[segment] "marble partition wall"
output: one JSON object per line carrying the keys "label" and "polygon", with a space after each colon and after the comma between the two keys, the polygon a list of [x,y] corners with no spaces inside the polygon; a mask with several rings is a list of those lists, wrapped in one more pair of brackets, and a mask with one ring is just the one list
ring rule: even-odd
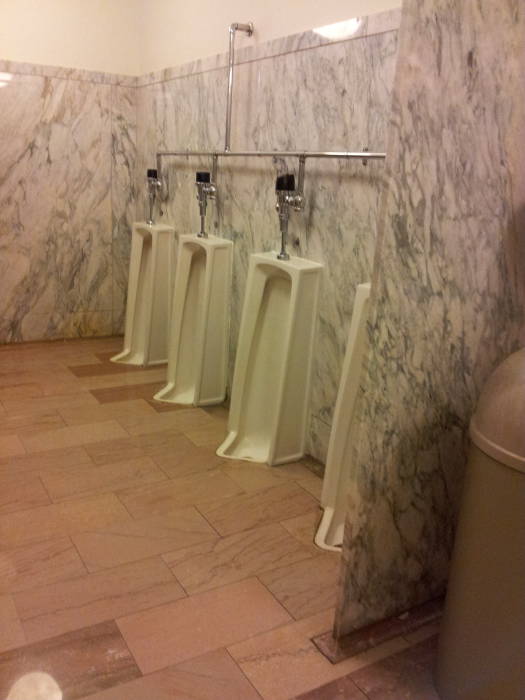
{"label": "marble partition wall", "polygon": [[351,482],[343,556],[344,562],[335,632],[338,636],[402,611],[443,592],[468,444],[467,426],[483,384],[496,365],[524,342],[525,220],[525,180],[523,168],[525,120],[525,7],[520,0],[491,1],[480,3],[445,0],[404,0],[387,161],[388,186],[382,200],[369,334],[370,348],[364,370],[363,393],[354,430],[356,448],[350,462]]}
{"label": "marble partition wall", "polygon": [[[231,150],[360,150],[366,146],[375,151],[384,151],[397,49],[399,10],[354,20],[351,37],[332,42],[311,31],[237,52]],[[291,253],[325,264],[311,401],[312,415],[308,443],[309,453],[324,461],[357,283],[370,280],[375,243],[379,194],[384,176],[383,162],[330,162],[310,160],[307,164],[304,213],[293,213],[290,225]],[[157,150],[224,149],[227,72],[227,54],[141,78],[137,98],[137,170],[138,218],[144,218],[146,168],[154,167]],[[274,193],[276,175],[289,170],[297,174],[297,161],[240,159],[219,161],[217,205],[209,205],[209,230],[234,241],[233,297],[231,339],[231,369],[232,374],[250,253],[277,249],[280,240]],[[198,210],[195,198],[195,170],[211,168],[209,160],[165,160],[162,171],[168,175],[170,197],[163,207],[162,221],[174,226],[178,234],[198,231]]]}
{"label": "marble partition wall", "polygon": [[135,78],[1,61],[0,69],[0,343],[78,336],[109,335],[121,331],[127,273],[127,246],[134,213],[133,184],[135,153]]}

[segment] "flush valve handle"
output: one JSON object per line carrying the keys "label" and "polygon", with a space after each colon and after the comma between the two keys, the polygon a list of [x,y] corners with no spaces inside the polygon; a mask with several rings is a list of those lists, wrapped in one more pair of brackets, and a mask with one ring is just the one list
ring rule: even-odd
{"label": "flush valve handle", "polygon": [[281,250],[277,257],[281,260],[289,260],[289,255],[286,250],[289,218],[290,214],[290,208],[294,208],[295,190],[295,179],[294,175],[290,173],[286,173],[277,177],[275,188],[277,198],[276,209],[278,213],[281,235]]}
{"label": "flush valve handle", "polygon": [[198,171],[196,174],[197,200],[199,205],[200,223],[200,230],[197,236],[206,238],[208,235],[205,229],[205,221],[207,206],[207,202],[208,198],[215,199],[216,195],[216,186],[211,181],[211,174],[207,171]]}

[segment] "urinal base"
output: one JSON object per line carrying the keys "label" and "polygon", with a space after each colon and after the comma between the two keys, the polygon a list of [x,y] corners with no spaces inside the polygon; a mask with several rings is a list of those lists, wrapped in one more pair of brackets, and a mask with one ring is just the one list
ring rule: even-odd
{"label": "urinal base", "polygon": [[147,367],[165,364],[167,363],[167,359],[154,360],[146,362],[142,359],[137,360],[129,358],[130,352],[128,351],[124,351],[110,358],[110,361],[115,363],[131,365],[132,366],[138,366]]}
{"label": "urinal base", "polygon": [[[325,508],[314,539],[315,544],[320,548],[327,551],[341,552],[344,529],[344,523],[337,527],[335,533],[330,532],[330,531],[335,513],[335,509],[332,507],[327,507]],[[332,539],[332,542],[327,541]]]}
{"label": "urinal base", "polygon": [[305,456],[304,452],[300,452],[293,454],[280,457],[277,459],[272,459],[270,455],[266,452],[257,456],[247,455],[244,453],[243,449],[233,445],[238,436],[236,432],[230,432],[216,452],[217,455],[224,458],[239,461],[244,461],[261,464],[267,464],[270,466],[276,466],[299,461]]}
{"label": "urinal base", "polygon": [[191,390],[183,393],[177,393],[172,382],[170,383],[154,395],[154,400],[166,403],[193,406],[206,406],[219,405],[223,403],[226,397],[225,394],[219,397],[216,397],[204,399],[195,398],[195,392]]}

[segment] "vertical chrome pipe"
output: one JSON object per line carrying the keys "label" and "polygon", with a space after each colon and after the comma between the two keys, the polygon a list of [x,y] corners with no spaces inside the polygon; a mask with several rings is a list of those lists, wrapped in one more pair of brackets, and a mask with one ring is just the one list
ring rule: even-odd
{"label": "vertical chrome pipe", "polygon": [[229,71],[228,76],[227,99],[225,138],[225,152],[230,152],[231,136],[232,101],[234,79],[234,64],[235,42],[235,37],[236,31],[243,31],[250,37],[253,33],[253,23],[246,24],[236,23],[232,23],[229,28]]}

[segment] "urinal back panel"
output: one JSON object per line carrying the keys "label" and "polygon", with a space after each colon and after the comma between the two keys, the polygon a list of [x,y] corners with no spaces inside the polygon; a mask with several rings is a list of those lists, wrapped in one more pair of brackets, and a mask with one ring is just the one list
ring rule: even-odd
{"label": "urinal back panel", "polygon": [[304,454],[306,425],[308,413],[313,352],[313,344],[317,325],[318,301],[320,278],[319,271],[315,270],[298,278],[294,291],[290,312],[291,319],[289,344],[284,371],[283,393],[276,440],[272,462],[277,463],[296,460]]}
{"label": "urinal back panel", "polygon": [[278,260],[275,253],[251,255],[235,368],[227,436],[217,453],[225,457],[275,464],[300,458],[304,449],[304,432],[308,407],[312,344],[316,325],[317,303],[321,265],[297,258],[286,261]]}
{"label": "urinal back panel", "polygon": [[135,246],[133,253],[139,257],[138,274],[136,284],[134,310],[129,315],[129,329],[130,339],[128,349],[128,361],[133,364],[145,364],[147,339],[149,328],[149,301],[151,293],[151,276],[150,271],[152,250],[151,237],[135,237],[133,242]]}
{"label": "urinal back panel", "polygon": [[[174,386],[174,401],[191,404],[195,401],[197,376],[199,369],[200,352],[197,344],[199,340],[199,331],[204,311],[202,304],[205,280],[206,258],[206,251],[201,247],[191,248],[187,246],[182,249],[181,254],[186,258],[183,262],[183,270],[180,269],[181,281],[185,291],[181,293],[182,299],[182,317],[179,335],[175,342],[178,342],[178,346]],[[174,302],[178,304],[180,300],[178,297]]]}
{"label": "urinal back panel", "polygon": [[237,452],[240,457],[263,462],[268,461],[273,445],[276,419],[279,413],[279,384],[282,377],[286,359],[286,346],[283,341],[286,337],[289,323],[291,295],[291,280],[289,276],[276,273],[270,268],[265,270],[258,268],[257,277],[264,275],[264,279],[259,281],[263,286],[256,323],[253,334],[246,371],[246,378],[241,402],[244,408],[240,417],[239,434],[241,438],[237,444]]}
{"label": "urinal back panel", "polygon": [[150,278],[152,305],[149,334],[148,363],[153,364],[167,362],[169,331],[169,321],[171,314],[172,280],[173,274],[173,241],[166,235],[157,235],[156,240],[149,239],[150,250],[149,254]]}
{"label": "urinal back panel", "polygon": [[331,430],[321,501],[324,512],[315,539],[317,545],[326,549],[338,549],[342,543],[346,513],[347,482],[349,478],[350,451],[352,446],[350,442],[353,437],[351,426],[360,384],[360,376],[366,344],[366,326],[370,288],[370,283],[357,285],[353,312]]}
{"label": "urinal back panel", "polygon": [[174,228],[163,226],[138,223],[133,225],[128,287],[124,344],[123,351],[112,358],[112,361],[144,366],[166,362],[167,358],[168,333],[171,299],[174,234]]}
{"label": "urinal back panel", "polygon": [[227,377],[227,355],[228,351],[232,253],[233,245],[230,241],[213,236],[203,238],[187,235],[180,237],[176,280],[173,298],[169,357],[166,386],[154,396],[157,400],[194,405],[206,405],[220,403],[225,399]]}
{"label": "urinal back panel", "polygon": [[206,319],[201,319],[203,326],[203,350],[202,369],[199,388],[200,405],[221,403],[225,399],[227,382],[230,319],[231,289],[232,244],[220,247],[216,247],[207,254],[214,256],[207,268],[206,273],[207,302],[205,307]]}

